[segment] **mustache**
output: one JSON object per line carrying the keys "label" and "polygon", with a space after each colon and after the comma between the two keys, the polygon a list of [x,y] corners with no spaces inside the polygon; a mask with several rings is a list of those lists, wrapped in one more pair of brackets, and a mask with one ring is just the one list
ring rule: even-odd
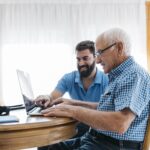
{"label": "mustache", "polygon": [[78,66],[79,69],[84,68],[84,67],[89,68],[88,65],[81,65],[83,66]]}

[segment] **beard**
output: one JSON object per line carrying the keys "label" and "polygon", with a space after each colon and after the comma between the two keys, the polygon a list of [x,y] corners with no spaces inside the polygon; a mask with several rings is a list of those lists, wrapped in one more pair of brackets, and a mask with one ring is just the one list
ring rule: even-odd
{"label": "beard", "polygon": [[[91,74],[95,67],[95,63],[96,65],[95,61],[90,65],[86,65],[80,66],[78,65],[77,67],[80,74],[81,79],[82,78],[85,78],[89,76]],[[83,71],[80,71],[80,69],[84,67],[87,69]]]}

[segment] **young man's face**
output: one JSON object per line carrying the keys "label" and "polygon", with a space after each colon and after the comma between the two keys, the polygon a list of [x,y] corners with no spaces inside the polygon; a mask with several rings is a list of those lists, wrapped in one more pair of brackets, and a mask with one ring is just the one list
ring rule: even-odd
{"label": "young man's face", "polygon": [[77,57],[76,55],[77,61],[77,67],[81,77],[82,78],[88,77],[90,74],[91,76],[91,74],[95,67],[96,62],[95,58],[92,53],[91,53],[89,49],[86,49],[82,51],[77,51]]}

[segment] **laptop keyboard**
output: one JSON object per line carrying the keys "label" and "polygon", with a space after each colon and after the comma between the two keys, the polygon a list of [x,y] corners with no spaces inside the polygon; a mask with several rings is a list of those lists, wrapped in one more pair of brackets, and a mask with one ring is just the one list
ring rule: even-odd
{"label": "laptop keyboard", "polygon": [[36,107],[31,110],[30,109],[30,113],[40,113],[42,109],[41,107]]}

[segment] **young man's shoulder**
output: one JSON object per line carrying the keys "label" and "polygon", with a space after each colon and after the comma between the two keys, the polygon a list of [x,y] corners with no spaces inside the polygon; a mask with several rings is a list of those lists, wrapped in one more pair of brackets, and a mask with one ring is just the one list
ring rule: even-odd
{"label": "young man's shoulder", "polygon": [[66,76],[70,76],[78,74],[78,71],[76,70],[63,74]]}
{"label": "young man's shoulder", "polygon": [[73,79],[77,77],[78,75],[79,77],[79,72],[75,70],[64,74],[63,78],[68,78]]}

